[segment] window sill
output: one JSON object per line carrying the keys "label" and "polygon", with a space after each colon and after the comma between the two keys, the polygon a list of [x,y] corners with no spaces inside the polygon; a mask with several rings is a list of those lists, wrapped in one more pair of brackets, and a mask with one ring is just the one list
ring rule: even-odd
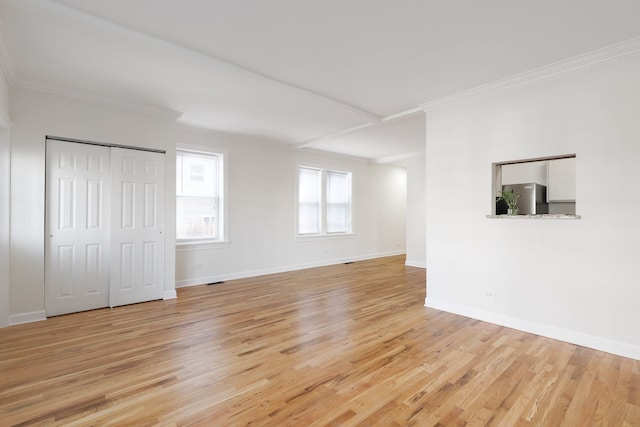
{"label": "window sill", "polygon": [[231,242],[227,240],[223,241],[213,240],[194,240],[190,241],[176,241],[176,252],[185,252],[201,250],[215,249],[222,248],[226,248],[230,246]]}
{"label": "window sill", "polygon": [[311,235],[307,235],[299,236],[301,235],[296,236],[296,242],[306,242],[322,240],[337,240],[344,239],[353,238],[357,235],[354,233],[341,233],[339,234],[333,234]]}
{"label": "window sill", "polygon": [[525,219],[544,220],[553,219],[570,220],[574,220],[581,219],[581,215],[559,214],[541,214],[535,215],[531,214],[523,215],[508,215],[504,214],[502,215],[486,215],[486,218],[491,219],[499,219],[514,220]]}

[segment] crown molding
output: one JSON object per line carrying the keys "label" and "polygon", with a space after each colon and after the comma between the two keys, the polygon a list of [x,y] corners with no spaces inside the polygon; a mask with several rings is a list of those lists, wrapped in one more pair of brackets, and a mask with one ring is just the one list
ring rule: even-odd
{"label": "crown molding", "polygon": [[574,70],[583,68],[640,51],[640,37],[637,37],[561,61],[502,79],[430,101],[421,104],[419,108],[426,112],[436,110],[466,99],[485,95],[522,85]]}
{"label": "crown molding", "polygon": [[215,69],[233,73],[269,85],[286,89],[290,91],[312,97],[321,102],[365,117],[371,120],[377,120],[381,118],[373,113],[333,97],[265,74],[255,70],[244,67],[202,51],[193,48],[119,23],[114,21],[85,12],[51,0],[20,0],[19,5],[25,7],[31,7],[43,9],[53,13],[61,14],[73,19],[89,23],[94,26],[98,26],[109,31],[116,31],[126,35],[141,38],[162,45],[166,48],[175,50],[196,60],[203,61]]}
{"label": "crown molding", "polygon": [[178,111],[149,106],[145,106],[131,103],[122,102],[107,98],[100,97],[63,89],[57,87],[49,86],[23,80],[13,80],[12,85],[19,88],[60,96],[68,98],[97,104],[120,109],[142,113],[175,121],[181,117],[183,113]]}

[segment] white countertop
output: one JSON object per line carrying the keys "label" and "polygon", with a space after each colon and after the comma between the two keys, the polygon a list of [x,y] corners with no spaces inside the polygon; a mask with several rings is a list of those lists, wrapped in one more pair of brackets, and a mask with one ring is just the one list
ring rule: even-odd
{"label": "white countertop", "polygon": [[533,215],[535,214],[517,215],[510,215],[505,214],[501,215],[487,215],[486,217],[490,219],[506,219],[510,220],[527,219],[566,219],[571,220],[580,219],[581,217],[580,215],[558,214],[541,214]]}

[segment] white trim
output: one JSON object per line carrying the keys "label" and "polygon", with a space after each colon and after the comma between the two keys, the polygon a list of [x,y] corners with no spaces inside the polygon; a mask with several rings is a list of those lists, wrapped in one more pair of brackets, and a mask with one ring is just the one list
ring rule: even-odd
{"label": "white trim", "polygon": [[350,232],[345,233],[339,233],[319,234],[301,235],[297,235],[296,242],[312,242],[322,240],[339,240],[352,238],[356,238],[356,233]]}
{"label": "white trim", "polygon": [[227,240],[223,241],[206,240],[198,241],[194,240],[190,241],[180,241],[176,240],[176,251],[177,253],[198,251],[223,248],[227,248],[231,246],[231,242]]}
{"label": "white trim", "polygon": [[35,311],[33,312],[21,313],[10,316],[10,325],[15,325],[40,321],[46,320],[47,319],[45,311]]}
{"label": "white trim", "polygon": [[586,67],[640,51],[640,36],[606,47],[551,64],[521,73],[499,80],[423,103],[419,107],[428,112],[439,109],[468,98],[481,96],[522,85],[570,71]]}
{"label": "white trim", "polygon": [[175,289],[171,289],[173,290],[165,290],[164,293],[163,299],[165,300],[176,299],[177,297],[177,293]]}
{"label": "white trim", "polygon": [[405,262],[405,265],[408,266],[421,268],[426,269],[426,262],[420,261],[411,260],[407,259]]}
{"label": "white trim", "polygon": [[502,314],[494,313],[466,306],[451,303],[444,301],[431,298],[425,298],[425,306],[431,308],[503,326],[546,337],[622,356],[640,360],[640,347],[632,344],[616,341],[571,330],[560,328],[554,326],[530,321]]}
{"label": "white trim", "polygon": [[204,276],[195,278],[180,280],[176,282],[176,288],[206,284],[229,280],[241,279],[271,274],[282,273],[312,268],[366,260],[378,258],[405,254],[405,250],[401,250],[360,256],[318,261],[288,266],[270,268],[237,272],[218,275]]}

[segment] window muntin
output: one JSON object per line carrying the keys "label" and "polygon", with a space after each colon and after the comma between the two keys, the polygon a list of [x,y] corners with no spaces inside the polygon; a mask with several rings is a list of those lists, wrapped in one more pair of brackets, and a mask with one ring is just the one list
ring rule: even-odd
{"label": "window muntin", "polygon": [[352,201],[352,186],[351,173],[335,171],[309,167],[298,167],[298,236],[337,234],[346,234],[352,231],[351,209]]}
{"label": "window muntin", "polygon": [[180,241],[197,240],[223,240],[223,186],[222,180],[223,156],[219,154],[202,153],[182,150],[178,150],[176,168],[176,239]]}

